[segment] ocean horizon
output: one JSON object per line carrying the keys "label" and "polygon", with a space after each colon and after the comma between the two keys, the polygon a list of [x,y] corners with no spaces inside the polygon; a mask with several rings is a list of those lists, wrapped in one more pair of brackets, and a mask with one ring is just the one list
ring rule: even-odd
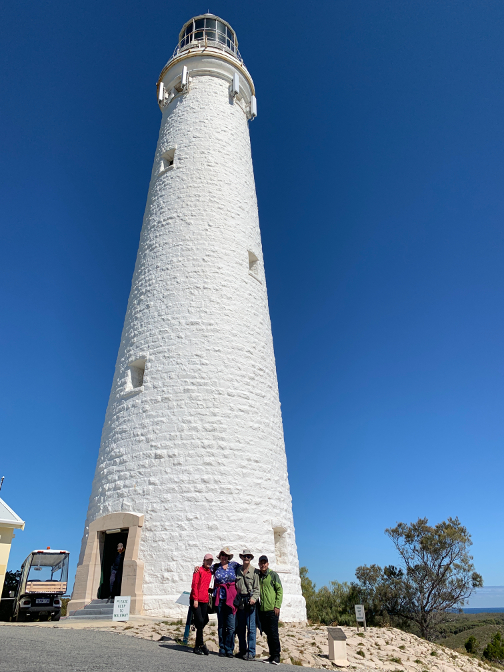
{"label": "ocean horizon", "polygon": [[504,607],[491,607],[485,608],[481,607],[483,608],[464,608],[462,611],[467,614],[488,612],[495,613],[504,612]]}

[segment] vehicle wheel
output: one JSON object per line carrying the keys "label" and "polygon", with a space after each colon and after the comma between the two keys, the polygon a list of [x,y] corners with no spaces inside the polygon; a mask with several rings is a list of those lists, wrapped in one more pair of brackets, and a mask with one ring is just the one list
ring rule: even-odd
{"label": "vehicle wheel", "polygon": [[51,615],[51,620],[53,621],[59,621],[60,619],[60,613],[59,613]]}
{"label": "vehicle wheel", "polygon": [[15,620],[17,622],[24,622],[28,620],[28,614],[20,612],[16,615]]}
{"label": "vehicle wheel", "polygon": [[49,615],[47,614],[42,614],[40,615],[39,616],[39,621],[48,621],[49,617]]}

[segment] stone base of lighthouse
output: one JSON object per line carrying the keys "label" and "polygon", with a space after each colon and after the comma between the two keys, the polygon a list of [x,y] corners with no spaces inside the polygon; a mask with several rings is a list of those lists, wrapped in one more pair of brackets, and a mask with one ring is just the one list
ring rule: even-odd
{"label": "stone base of lighthouse", "polygon": [[[175,571],[163,572],[149,552],[144,560],[141,556],[141,545],[145,518],[144,514],[129,512],[118,512],[102,516],[91,523],[84,544],[82,561],[78,565],[72,597],[68,607],[68,613],[81,609],[95,599],[103,597],[104,575],[107,537],[121,534],[126,536],[126,547],[121,590],[121,595],[131,597],[131,614],[176,618],[185,617],[188,608],[176,603],[182,592],[190,590],[193,568],[202,561],[191,549],[181,556]],[[299,568],[290,568],[275,560],[277,555],[282,553],[282,534],[272,528],[272,546],[255,552],[253,564],[257,565],[259,554],[266,553],[270,560],[270,567],[280,575],[284,591],[284,597],[281,612],[281,620],[287,622],[302,622],[306,620],[305,601],[300,592]],[[242,543],[239,548],[231,547],[235,554],[234,559],[238,561]],[[216,544],[224,547],[227,543]],[[218,550],[213,553],[216,559]],[[150,581],[145,580],[146,574]]]}

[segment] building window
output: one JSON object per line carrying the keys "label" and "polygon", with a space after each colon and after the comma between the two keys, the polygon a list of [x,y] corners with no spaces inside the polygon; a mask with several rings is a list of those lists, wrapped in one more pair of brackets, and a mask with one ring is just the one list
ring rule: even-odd
{"label": "building window", "polygon": [[170,169],[174,166],[174,162],[175,152],[176,148],[172,148],[164,152],[161,156],[161,162],[159,172],[159,174],[163,173]]}
{"label": "building window", "polygon": [[259,281],[260,281],[259,274],[259,261],[257,256],[253,252],[249,250],[248,252],[249,268],[249,274]]}
{"label": "building window", "polygon": [[283,566],[288,565],[287,545],[286,530],[284,527],[275,527],[274,530],[275,561],[277,566]]}
{"label": "building window", "polygon": [[131,363],[128,368],[127,375],[126,387],[126,391],[138,390],[142,388],[144,383],[145,365],[145,359],[138,359]]}

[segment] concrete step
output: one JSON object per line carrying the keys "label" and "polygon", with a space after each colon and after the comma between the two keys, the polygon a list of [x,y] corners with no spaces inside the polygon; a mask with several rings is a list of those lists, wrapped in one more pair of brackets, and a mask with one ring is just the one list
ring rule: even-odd
{"label": "concrete step", "polygon": [[89,615],[84,613],[84,610],[79,610],[67,616],[69,619],[84,620],[105,620],[112,621],[112,614],[108,615]]}
{"label": "concrete step", "polygon": [[104,599],[105,600],[94,599],[82,609],[70,612],[68,616],[69,618],[104,619],[112,620],[114,603]]}

